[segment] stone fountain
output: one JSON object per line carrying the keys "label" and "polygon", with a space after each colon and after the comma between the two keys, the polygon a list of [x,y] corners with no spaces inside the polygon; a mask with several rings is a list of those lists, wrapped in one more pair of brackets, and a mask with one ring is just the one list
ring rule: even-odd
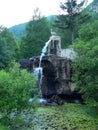
{"label": "stone fountain", "polygon": [[[41,99],[45,98],[52,99],[52,101],[56,100],[60,100],[59,99],[58,97],[62,98],[75,97],[77,98],[77,94],[75,93],[74,97],[73,95],[75,91],[75,86],[71,81],[72,71],[71,64],[72,60],[76,54],[75,53],[72,49],[62,49],[61,46],[61,41],[60,37],[53,33],[49,40],[45,45],[43,49],[42,50],[41,56],[35,56],[29,59],[24,60],[20,62],[22,68],[27,68],[28,70],[34,74],[35,70],[37,70],[38,80],[37,85],[38,83],[37,87],[39,87]],[[25,63],[26,61],[26,65]],[[28,65],[27,63],[28,61]]]}
{"label": "stone fountain", "polygon": [[[42,57],[41,58],[41,66],[43,71],[42,82],[41,90],[42,92],[42,96],[45,97],[53,95],[63,95],[70,94],[71,92],[71,68],[70,66],[71,60],[65,56],[62,55],[61,42],[61,41],[60,37],[56,35],[52,35],[50,38],[48,47],[47,51],[47,55],[45,55]],[[40,57],[38,56],[36,56],[31,58],[32,61],[33,71],[34,69],[39,67]],[[39,75],[39,79],[38,83],[40,81],[40,77]]]}

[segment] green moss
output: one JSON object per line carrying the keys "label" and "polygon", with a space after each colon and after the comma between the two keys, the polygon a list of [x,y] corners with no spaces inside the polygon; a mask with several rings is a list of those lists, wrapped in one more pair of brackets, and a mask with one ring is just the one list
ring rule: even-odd
{"label": "green moss", "polygon": [[34,115],[33,123],[34,125],[34,130],[85,130],[83,129],[88,130],[97,130],[98,128],[98,114],[95,118],[96,113],[95,109],[93,107],[91,108],[84,105],[78,104],[66,104],[68,105],[58,106],[45,106],[39,107]]}

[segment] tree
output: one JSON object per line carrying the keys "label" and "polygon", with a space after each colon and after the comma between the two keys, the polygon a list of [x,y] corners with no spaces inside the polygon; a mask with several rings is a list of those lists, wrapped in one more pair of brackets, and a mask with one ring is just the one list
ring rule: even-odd
{"label": "tree", "polygon": [[92,4],[90,5],[91,9],[91,11],[96,13],[97,15],[98,13],[98,1],[97,0],[93,0]]}
{"label": "tree", "polygon": [[89,6],[88,8],[90,12],[92,14],[93,22],[95,19],[98,20],[98,0],[93,0],[93,1]]}
{"label": "tree", "polygon": [[7,67],[9,63],[10,63],[13,58],[15,58],[15,52],[16,46],[16,42],[11,32],[9,32],[9,30],[7,28],[0,26],[0,69]]}
{"label": "tree", "polygon": [[79,32],[79,40],[78,38],[73,46],[76,52],[77,52],[77,56],[74,63],[74,69],[75,71],[74,76],[74,80],[77,84],[78,88],[83,95],[85,100],[87,100],[91,99],[97,102],[98,102],[98,28],[97,30],[98,25],[98,21],[93,22],[95,23],[89,23],[82,27],[82,28]]}
{"label": "tree", "polygon": [[28,24],[26,28],[26,32],[27,32],[26,36],[22,38],[21,46],[19,47],[21,47],[22,57],[27,58],[31,57],[35,55],[40,55],[42,47],[44,46],[45,42],[49,39],[50,33],[49,25],[45,17],[41,17],[39,10],[40,9],[36,9],[34,12],[34,14],[31,21]]}
{"label": "tree", "polygon": [[58,16],[57,17],[55,26],[62,30],[68,30],[71,32],[68,34],[71,34],[71,41],[72,45],[74,43],[75,35],[76,30],[78,26],[89,19],[89,15],[87,13],[83,12],[83,10],[86,0],[82,0],[81,3],[79,3],[78,5],[77,0],[68,0],[64,3],[61,3],[60,7],[63,12],[64,13]]}

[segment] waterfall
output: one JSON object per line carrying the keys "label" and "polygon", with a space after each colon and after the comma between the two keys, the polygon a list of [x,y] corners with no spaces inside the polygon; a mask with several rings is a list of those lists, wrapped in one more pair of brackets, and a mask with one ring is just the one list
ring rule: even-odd
{"label": "waterfall", "polygon": [[38,66],[39,70],[39,79],[40,77],[39,82],[40,93],[41,99],[43,97],[42,92],[42,86],[43,72],[43,68],[41,66],[41,62],[44,55],[45,57],[46,51],[47,53],[47,48],[51,40],[48,40],[45,44],[45,45],[42,49],[41,55],[40,55],[39,68]]}
{"label": "waterfall", "polygon": [[43,75],[43,71],[42,67],[36,67],[33,72],[33,75],[38,77],[39,81],[39,85],[40,97],[42,98],[43,97],[42,94],[42,83]]}
{"label": "waterfall", "polygon": [[51,39],[49,39],[45,44],[45,45],[42,49],[42,50],[39,61],[39,66],[36,68],[35,69],[33,73],[33,75],[38,76],[39,76],[39,84],[40,94],[41,100],[43,96],[42,93],[42,86],[43,72],[43,67],[42,69],[41,64],[43,56],[45,56],[46,52],[47,52],[47,48],[49,44],[51,41]]}
{"label": "waterfall", "polygon": [[42,51],[40,57],[39,67],[41,67],[41,63],[43,56],[45,56],[46,51],[47,53],[47,48],[49,44],[51,41],[51,39],[49,40],[45,43],[45,45],[42,49]]}

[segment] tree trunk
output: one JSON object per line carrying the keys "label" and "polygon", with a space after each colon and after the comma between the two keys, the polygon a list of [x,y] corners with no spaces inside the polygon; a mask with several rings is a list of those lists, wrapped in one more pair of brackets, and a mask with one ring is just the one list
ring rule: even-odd
{"label": "tree trunk", "polygon": [[74,43],[74,30],[72,28],[71,35],[71,41],[73,45]]}

